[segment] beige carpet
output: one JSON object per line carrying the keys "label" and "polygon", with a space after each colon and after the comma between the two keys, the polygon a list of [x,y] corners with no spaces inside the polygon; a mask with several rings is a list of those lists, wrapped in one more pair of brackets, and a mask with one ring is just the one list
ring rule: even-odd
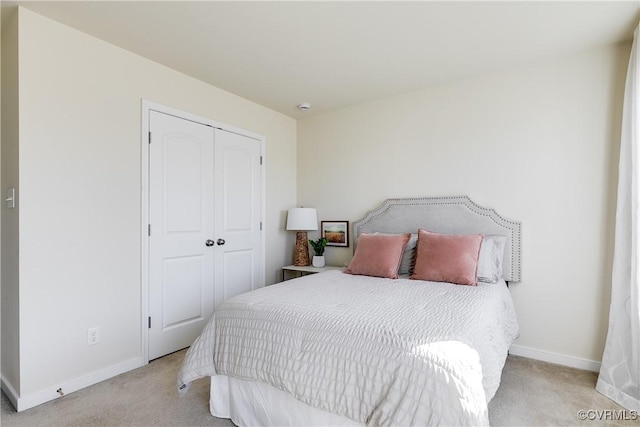
{"label": "beige carpet", "polygon": [[[186,396],[181,398],[176,394],[175,383],[178,368],[185,354],[181,351],[157,360],[143,367],[23,412],[17,414],[3,393],[0,425],[7,426],[234,426],[230,421],[213,418],[208,411],[208,380],[200,380],[194,383]],[[568,426],[572,425],[597,426],[611,425],[626,426],[640,426],[640,420],[614,421],[587,420],[582,422],[578,416],[578,410],[622,410],[619,406],[595,391],[596,374],[518,357],[509,356],[504,370],[501,387],[489,406],[491,423],[495,426]]]}

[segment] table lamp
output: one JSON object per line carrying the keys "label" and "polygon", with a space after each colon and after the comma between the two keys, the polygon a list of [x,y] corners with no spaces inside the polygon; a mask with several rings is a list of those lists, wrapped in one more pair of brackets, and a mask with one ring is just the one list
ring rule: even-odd
{"label": "table lamp", "polygon": [[294,266],[306,266],[310,265],[310,262],[307,231],[316,230],[318,229],[317,210],[313,208],[293,208],[288,210],[286,230],[296,231],[296,244],[294,256]]}

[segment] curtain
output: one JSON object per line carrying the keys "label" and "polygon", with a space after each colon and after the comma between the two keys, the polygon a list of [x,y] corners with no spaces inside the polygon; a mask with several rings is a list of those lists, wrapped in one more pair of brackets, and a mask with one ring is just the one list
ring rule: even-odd
{"label": "curtain", "polygon": [[640,412],[640,203],[640,68],[639,26],[635,31],[625,86],[620,153],[618,191],[610,313],[608,333],[596,390],[628,409]]}

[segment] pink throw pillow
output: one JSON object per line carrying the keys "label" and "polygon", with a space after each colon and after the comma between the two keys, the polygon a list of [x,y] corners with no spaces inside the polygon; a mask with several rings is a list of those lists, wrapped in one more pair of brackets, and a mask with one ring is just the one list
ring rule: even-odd
{"label": "pink throw pillow", "polygon": [[363,234],[359,236],[358,242],[354,256],[345,272],[350,274],[359,275],[363,275],[396,279],[398,278],[398,272],[404,249],[410,237],[410,233],[404,234]]}
{"label": "pink throw pillow", "polygon": [[451,283],[465,285],[477,285],[477,273],[479,252],[483,237],[482,235],[454,235],[434,233],[421,229],[418,233],[418,240],[416,260],[412,279]]}

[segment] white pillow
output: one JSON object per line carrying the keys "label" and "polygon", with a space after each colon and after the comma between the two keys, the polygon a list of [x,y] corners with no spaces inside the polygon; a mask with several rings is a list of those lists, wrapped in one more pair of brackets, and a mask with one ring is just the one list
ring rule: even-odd
{"label": "white pillow", "polygon": [[505,244],[506,246],[506,236],[485,235],[480,248],[478,263],[477,279],[479,282],[490,283],[496,283],[502,279],[502,266]]}
{"label": "white pillow", "polygon": [[416,256],[416,247],[418,238],[418,234],[411,234],[410,239],[405,248],[399,269],[398,274],[412,274]]}

